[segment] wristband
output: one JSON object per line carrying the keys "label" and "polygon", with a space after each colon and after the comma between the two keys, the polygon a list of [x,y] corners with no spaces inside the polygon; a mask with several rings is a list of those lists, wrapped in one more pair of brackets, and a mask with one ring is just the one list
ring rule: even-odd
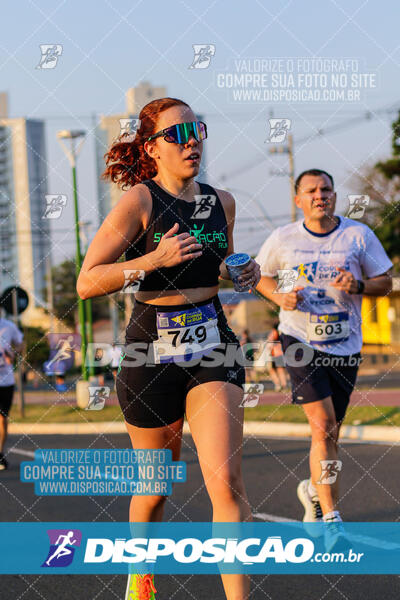
{"label": "wristband", "polygon": [[357,280],[357,291],[354,293],[359,294],[363,294],[363,293],[365,289],[365,283],[361,280]]}

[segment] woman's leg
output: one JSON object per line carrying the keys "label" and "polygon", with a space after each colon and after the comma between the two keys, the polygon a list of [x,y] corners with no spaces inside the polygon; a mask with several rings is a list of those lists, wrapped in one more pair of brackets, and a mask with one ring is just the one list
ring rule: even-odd
{"label": "woman's leg", "polygon": [[[191,389],[187,395],[186,404],[186,415],[197,450],[200,465],[213,508],[213,522],[229,522],[252,521],[251,512],[243,482],[241,466],[242,458],[243,426],[243,410],[240,406],[243,396],[243,390],[236,385],[220,381],[215,381],[199,385]],[[248,576],[241,574],[228,575],[224,574],[222,578],[227,600],[245,600],[249,597],[250,581]]]}
{"label": "woman's leg", "polygon": [[[179,460],[182,435],[183,417],[175,422],[165,427],[149,428],[143,428],[137,427],[125,422],[131,441],[133,449],[172,449],[172,459],[175,461]],[[161,521],[165,502],[167,496],[134,495],[131,500],[130,509],[130,522],[136,522]]]}

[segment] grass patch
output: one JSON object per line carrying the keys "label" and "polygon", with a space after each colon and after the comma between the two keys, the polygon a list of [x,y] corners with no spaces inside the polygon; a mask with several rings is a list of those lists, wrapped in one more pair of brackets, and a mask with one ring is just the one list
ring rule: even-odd
{"label": "grass patch", "polygon": [[[344,423],[348,425],[371,425],[400,426],[400,407],[386,407],[382,406],[374,407],[369,406],[351,407],[350,405]],[[245,420],[273,422],[307,423],[306,417],[302,408],[297,405],[265,405],[245,409]]]}
{"label": "grass patch", "polygon": [[[87,411],[73,406],[40,404],[28,404],[25,408],[25,418],[21,419],[18,406],[14,403],[10,415],[10,422],[21,423],[77,423],[111,421],[123,421],[121,410],[118,405],[106,406],[100,411]],[[369,406],[349,407],[344,424],[373,425],[400,426],[400,407],[373,407]],[[245,419],[255,421],[305,423],[307,422],[303,409],[298,405],[265,405],[245,409]]]}
{"label": "grass patch", "polygon": [[25,407],[25,416],[22,420],[19,413],[19,407],[14,403],[10,415],[10,423],[79,423],[109,421],[123,421],[122,413],[119,405],[111,406],[105,406],[101,411],[85,410],[77,407],[65,405],[33,404],[27,404]]}

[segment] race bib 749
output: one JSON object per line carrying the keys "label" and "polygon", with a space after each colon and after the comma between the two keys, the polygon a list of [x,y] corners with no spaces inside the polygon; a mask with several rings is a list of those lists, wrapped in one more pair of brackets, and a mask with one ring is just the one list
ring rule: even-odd
{"label": "race bib 749", "polygon": [[215,306],[211,303],[202,306],[174,312],[168,312],[157,310],[157,329],[158,339],[153,343],[155,363],[182,362],[202,356],[221,343]]}

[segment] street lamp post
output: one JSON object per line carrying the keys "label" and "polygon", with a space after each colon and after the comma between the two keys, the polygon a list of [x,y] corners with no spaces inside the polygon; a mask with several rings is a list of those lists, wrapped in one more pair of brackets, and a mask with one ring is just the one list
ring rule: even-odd
{"label": "street lamp post", "polygon": [[287,145],[281,145],[276,147],[270,147],[269,151],[271,154],[282,153],[288,154],[289,162],[289,172],[285,173],[285,175],[289,175],[290,182],[291,200],[291,221],[295,222],[297,218],[297,213],[295,201],[295,189],[294,166],[293,137],[291,134],[288,134],[288,141]]}
{"label": "street lamp post", "polygon": [[[93,330],[92,307],[92,302],[91,298],[84,300],[85,306],[86,328],[87,341],[89,348],[88,355],[90,359],[89,370],[89,379],[91,380],[94,378],[95,374],[93,359],[92,352],[93,354]],[[80,230],[82,233],[84,248],[84,253],[86,254],[88,247],[88,236],[86,233],[86,227],[89,231],[92,222],[79,222]]]}
{"label": "street lamp post", "polygon": [[[62,130],[57,133],[57,137],[70,163],[72,170],[74,205],[75,228],[76,242],[76,275],[78,279],[82,263],[80,239],[80,232],[77,187],[76,168],[76,159],[82,147],[84,140],[85,132],[76,130]],[[85,363],[87,343],[86,328],[85,302],[78,296],[78,310],[81,340],[82,376],[84,381],[88,381],[88,370]],[[72,144],[69,150],[63,141],[69,139]],[[80,138],[82,138],[77,146],[76,141]]]}

